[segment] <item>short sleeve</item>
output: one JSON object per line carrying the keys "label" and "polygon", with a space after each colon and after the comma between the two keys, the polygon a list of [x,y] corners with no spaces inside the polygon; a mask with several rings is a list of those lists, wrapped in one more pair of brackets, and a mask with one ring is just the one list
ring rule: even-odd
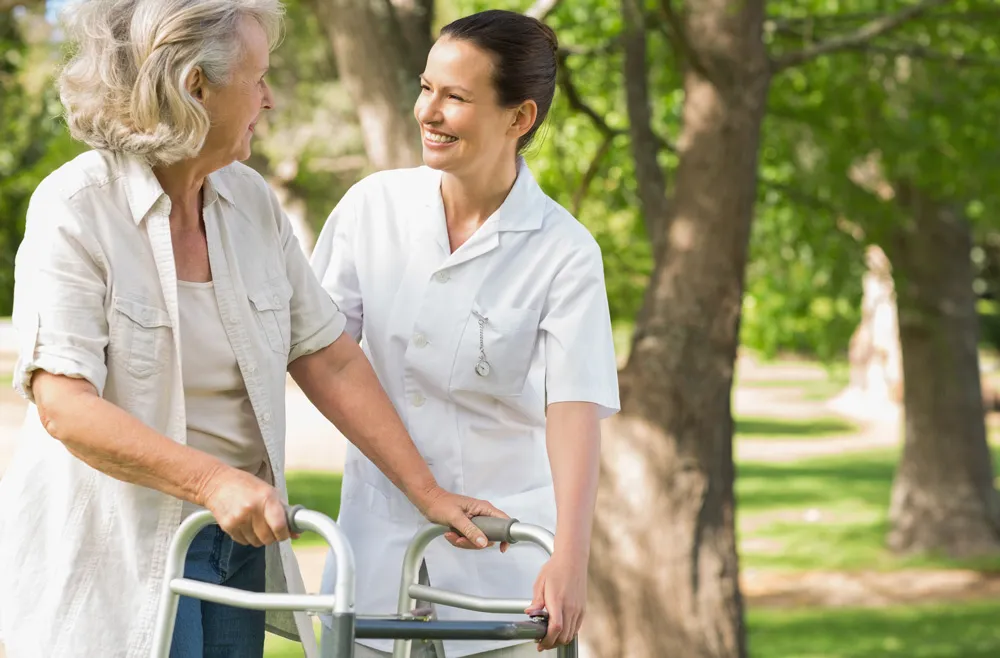
{"label": "short sleeve", "polygon": [[355,258],[354,234],[357,223],[357,199],[360,193],[356,185],[346,193],[327,219],[316,243],[311,262],[312,269],[323,288],[346,317],[346,331],[360,342],[363,325],[363,304]]}
{"label": "short sleeve", "polygon": [[87,380],[102,396],[107,377],[105,354],[109,334],[105,304],[107,285],[106,261],[94,235],[88,232],[87,224],[73,206],[72,199],[66,199],[56,190],[48,189],[43,182],[32,196],[27,213],[25,234],[15,259],[14,309],[12,321],[18,340],[18,357],[14,373],[14,388],[29,401],[35,402],[30,384],[33,371],[42,370],[58,375]]}
{"label": "short sleeve", "polygon": [[344,331],[345,317],[324,291],[310,269],[308,261],[300,245],[289,220],[281,208],[277,199],[271,192],[271,198],[274,211],[279,218],[279,228],[284,254],[287,279],[293,288],[290,303],[291,329],[291,345],[288,359],[289,363],[303,356],[317,352],[335,342]]}
{"label": "short sleeve", "polygon": [[540,322],[544,343],[545,365],[546,404],[561,402],[590,402],[598,405],[600,419],[610,416],[620,410],[617,369],[601,254],[596,242],[590,241],[574,252],[559,269],[552,281]]}

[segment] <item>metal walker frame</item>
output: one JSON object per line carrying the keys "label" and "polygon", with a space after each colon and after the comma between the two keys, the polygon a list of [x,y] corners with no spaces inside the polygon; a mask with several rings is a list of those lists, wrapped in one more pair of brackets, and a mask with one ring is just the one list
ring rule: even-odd
{"label": "metal walker frame", "polygon": [[[480,597],[419,584],[419,571],[424,552],[431,541],[449,531],[446,527],[430,524],[420,529],[411,541],[404,556],[397,612],[395,616],[357,616],[355,609],[355,565],[353,552],[343,532],[331,518],[318,512],[296,506],[288,510],[289,528],[295,533],[310,531],[320,534],[332,550],[338,573],[333,594],[257,593],[183,578],[187,551],[198,532],[216,521],[208,511],[197,512],[188,517],[176,531],[168,552],[163,588],[154,631],[151,658],[168,658],[180,595],[246,609],[320,613],[332,615],[332,642],[324,642],[320,648],[321,658],[353,658],[356,639],[394,639],[393,658],[410,658],[413,640],[432,641],[440,647],[441,640],[539,640],[546,635],[547,621],[544,616],[532,617],[525,621],[440,621],[432,618],[430,610],[415,608],[417,599],[430,603],[480,612],[520,615],[531,603],[530,599],[505,599]],[[539,526],[521,523],[514,519],[477,517],[472,520],[492,542],[529,542],[540,545],[550,556],[554,549],[554,534]],[[578,641],[574,638],[571,644],[557,648],[557,658],[578,658]]]}

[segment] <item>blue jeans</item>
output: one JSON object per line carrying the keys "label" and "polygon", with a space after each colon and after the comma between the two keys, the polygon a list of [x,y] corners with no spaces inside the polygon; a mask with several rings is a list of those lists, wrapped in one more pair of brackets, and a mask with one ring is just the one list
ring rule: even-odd
{"label": "blue jeans", "polygon": [[[265,628],[265,612],[238,608],[197,600],[182,596],[179,600],[178,610],[169,658],[262,658]],[[199,532],[192,543],[185,564],[185,578],[256,592],[263,592],[265,588],[265,549],[242,545],[235,542],[216,525],[210,525]]]}

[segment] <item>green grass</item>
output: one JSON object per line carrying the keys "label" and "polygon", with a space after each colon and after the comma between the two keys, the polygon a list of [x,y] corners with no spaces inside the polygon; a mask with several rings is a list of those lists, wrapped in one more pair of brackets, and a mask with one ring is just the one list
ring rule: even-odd
{"label": "green grass", "polygon": [[830,399],[841,392],[846,386],[848,381],[847,376],[834,373],[830,375],[825,379],[793,379],[737,380],[734,386],[747,389],[793,389],[798,391],[802,401],[822,401]]}
{"label": "green grass", "polygon": [[852,434],[860,430],[856,425],[843,419],[833,417],[788,420],[770,417],[744,417],[735,418],[735,438],[775,439],[788,438],[800,439],[805,438],[819,438],[839,435]]}
{"label": "green grass", "polygon": [[996,621],[1000,612],[1000,601],[929,606],[904,606],[881,609],[808,609],[804,610],[764,609],[751,610],[748,616],[750,657],[755,658],[994,658],[1000,655],[1000,625]]}
{"label": "green grass", "polygon": [[[750,658],[994,658],[1000,654],[1000,601],[983,602],[928,606],[902,606],[879,609],[751,609],[748,614]],[[269,635],[265,647],[265,658],[301,658],[303,654],[299,644]]]}
{"label": "green grass", "polygon": [[884,540],[888,526],[888,505],[898,454],[897,450],[881,450],[841,456],[820,458],[789,463],[742,462],[737,467],[736,493],[741,563],[744,567],[792,570],[828,569],[868,569],[887,570],[906,567],[1000,569],[1000,559],[955,561],[940,556],[898,557],[886,550]]}
{"label": "green grass", "polygon": [[[292,471],[287,473],[287,482],[289,501],[292,505],[301,504],[310,509],[324,513],[332,519],[336,519],[339,511],[340,503],[342,476],[340,473],[304,471]],[[317,533],[308,532],[292,542],[297,546],[312,545],[319,545],[324,542]]]}

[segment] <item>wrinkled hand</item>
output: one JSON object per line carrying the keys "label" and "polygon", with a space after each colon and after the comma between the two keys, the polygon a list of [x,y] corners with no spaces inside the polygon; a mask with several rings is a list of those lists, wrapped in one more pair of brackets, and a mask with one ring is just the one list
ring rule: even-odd
{"label": "wrinkled hand", "polygon": [[285,507],[277,490],[262,480],[250,474],[231,467],[225,467],[218,470],[205,484],[201,498],[203,504],[214,516],[218,525],[238,543],[258,547],[285,540],[292,536],[288,527]]}
{"label": "wrinkled hand", "polygon": [[532,616],[539,615],[544,608],[548,614],[548,627],[546,636],[538,642],[538,651],[548,650],[557,646],[569,644],[578,633],[584,616],[587,591],[587,569],[585,560],[568,558],[562,560],[557,553],[543,566],[535,583],[532,602],[525,612]]}
{"label": "wrinkled hand", "polygon": [[[453,545],[460,548],[471,549],[484,548],[490,545],[484,533],[472,523],[471,518],[478,516],[489,516],[507,519],[508,515],[493,506],[489,502],[449,492],[436,486],[425,497],[420,506],[421,513],[431,522],[452,528],[458,532],[450,531],[445,533],[445,538]],[[501,549],[506,551],[506,544],[502,544]]]}

